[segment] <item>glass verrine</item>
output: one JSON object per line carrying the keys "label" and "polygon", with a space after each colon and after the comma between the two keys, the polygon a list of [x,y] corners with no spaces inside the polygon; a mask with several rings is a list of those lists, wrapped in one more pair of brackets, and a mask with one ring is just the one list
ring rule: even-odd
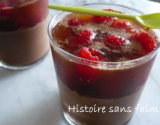
{"label": "glass verrine", "polygon": [[[156,56],[159,47],[159,43],[155,50],[148,54],[143,57],[132,60],[119,62],[98,62],[85,59],[75,56],[67,52],[62,49],[56,44],[55,40],[52,36],[52,30],[56,25],[65,15],[70,14],[67,12],[61,12],[54,17],[51,21],[48,28],[48,34],[49,34],[52,53],[55,68],[61,101],[65,118],[70,124],[87,125],[118,125],[127,124],[133,115],[136,106],[138,102],[148,77]],[[102,3],[93,3],[91,4],[85,4],[81,6],[84,7],[100,9],[112,9],[129,14],[139,15],[143,13],[135,9],[122,5]],[[158,38],[160,37],[158,30],[154,30]]]}
{"label": "glass verrine", "polygon": [[49,49],[49,41],[47,33],[47,28],[49,20],[48,19],[48,8],[46,7],[48,4],[48,0],[2,0],[4,1],[0,1],[0,50],[0,66],[4,68],[12,69],[16,70],[21,69],[25,69],[30,67],[43,59],[47,53]]}

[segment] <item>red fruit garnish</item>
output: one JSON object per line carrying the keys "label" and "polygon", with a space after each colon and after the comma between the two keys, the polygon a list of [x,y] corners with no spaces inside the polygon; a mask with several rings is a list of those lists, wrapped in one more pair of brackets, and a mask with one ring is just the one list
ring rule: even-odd
{"label": "red fruit garnish", "polygon": [[79,52],[77,54],[78,57],[80,57],[91,60],[96,61],[106,61],[107,62],[108,61],[105,57],[103,53],[99,50],[97,50],[93,48],[90,48],[84,47],[82,48],[81,48]]}
{"label": "red fruit garnish", "polygon": [[71,19],[69,20],[68,21],[68,25],[71,26],[76,26],[81,25],[85,22],[83,22],[77,19]]}
{"label": "red fruit garnish", "polygon": [[106,57],[104,56],[104,52],[103,54],[100,50],[97,50],[93,48],[90,48],[88,49],[89,51],[92,55],[93,56],[97,56],[99,59],[99,61],[106,62],[108,61]]}
{"label": "red fruit garnish", "polygon": [[125,43],[127,41],[121,37],[114,35],[108,35],[110,36],[106,36],[104,39],[104,42],[106,46],[111,45],[113,47],[119,47]]}
{"label": "red fruit garnish", "polygon": [[[104,23],[110,22],[116,19],[113,17],[102,16],[98,16],[94,15],[96,16],[92,16],[92,22],[100,24],[101,23],[106,24]],[[104,11],[110,11],[110,9],[104,9]]]}
{"label": "red fruit garnish", "polygon": [[70,40],[69,47],[71,49],[78,49],[80,47],[85,46],[86,47],[92,44],[93,42],[94,37],[95,39],[95,35],[93,31],[91,30],[84,30],[82,31],[81,31],[77,34],[76,34],[74,38]]}
{"label": "red fruit garnish", "polygon": [[121,29],[126,29],[126,31],[131,31],[132,27],[131,28],[131,23],[126,21],[124,21],[114,20],[111,25],[111,27],[120,29],[123,28]]}
{"label": "red fruit garnish", "polygon": [[72,18],[68,20],[68,25],[70,26],[74,26],[83,25],[83,24],[91,21],[91,16],[90,15],[86,15],[82,14],[84,15],[80,14],[75,14],[77,15],[73,15],[73,17],[70,17]]}
{"label": "red fruit garnish", "polygon": [[96,82],[101,75],[102,73],[102,71],[92,67],[88,65],[78,64],[77,64],[75,68],[76,68],[77,71],[76,72],[78,79],[79,81],[80,79],[80,83],[83,84],[88,85],[86,84],[91,84],[92,82],[92,84],[96,83]]}
{"label": "red fruit garnish", "polygon": [[92,19],[93,22],[99,24],[101,23],[106,24],[108,22],[110,22],[116,19],[114,17],[110,17],[100,16],[93,16]]}
{"label": "red fruit garnish", "polygon": [[82,30],[84,31],[80,31],[75,37],[75,40],[79,43],[81,44],[86,43],[87,44],[91,44],[93,39],[94,39],[94,32],[90,30]]}
{"label": "red fruit garnish", "polygon": [[[96,54],[94,53],[95,52],[91,50],[90,52],[89,48],[85,47],[84,47],[81,49],[80,50],[77,54],[77,56],[83,58],[95,61],[99,61],[98,55],[97,57]],[[93,54],[93,55],[92,56],[92,54]]]}
{"label": "red fruit garnish", "polygon": [[[102,72],[100,72],[102,71],[95,68],[91,67],[87,65],[78,64],[76,67],[78,76],[83,84],[87,84],[96,82],[97,78],[98,79]],[[79,52],[78,51],[77,56],[83,58],[88,59],[94,61],[101,61],[99,60],[107,61],[107,60],[104,56],[104,55],[101,51],[91,48],[90,48],[85,47],[81,48]],[[82,61],[85,63],[88,63],[89,65],[89,62]]]}
{"label": "red fruit garnish", "polygon": [[144,32],[140,32],[142,33],[137,33],[133,36],[131,36],[130,40],[134,40],[135,41],[140,42],[140,43],[146,52],[147,53],[148,53],[154,50],[156,47],[157,46],[155,38],[148,33]]}

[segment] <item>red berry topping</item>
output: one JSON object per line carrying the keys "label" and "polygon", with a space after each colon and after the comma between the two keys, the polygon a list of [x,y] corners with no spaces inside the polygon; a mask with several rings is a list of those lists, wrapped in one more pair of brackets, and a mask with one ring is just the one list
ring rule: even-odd
{"label": "red berry topping", "polygon": [[[97,24],[103,23],[104,24],[108,22],[110,22],[116,19],[114,17],[100,16],[96,16],[96,15],[92,17],[92,22],[99,23]],[[104,11],[111,11],[111,9],[104,9]]]}
{"label": "red berry topping", "polygon": [[68,20],[68,25],[71,26],[77,26],[83,24],[83,22],[77,19],[72,19]]}
{"label": "red berry topping", "polygon": [[81,31],[76,35],[74,41],[75,39],[78,43],[82,44],[85,43],[83,44],[87,43],[85,44],[91,44],[93,39],[94,39],[95,35],[93,31],[89,30],[84,30],[82,31]]}
{"label": "red berry topping", "polygon": [[93,48],[90,48],[88,49],[89,51],[93,56],[97,56],[99,59],[99,61],[106,62],[108,61],[106,57],[104,56],[104,52],[103,54],[100,50],[97,50]]}
{"label": "red berry topping", "polygon": [[[97,68],[93,68],[87,65],[83,65],[79,64],[76,67],[78,76],[83,84],[94,83],[99,77],[101,75],[101,71],[96,69]],[[88,59],[94,61],[101,61],[99,60],[103,59],[103,61],[107,61],[107,59],[105,59],[104,55],[101,51],[91,48],[90,48],[85,47],[81,48],[79,52],[78,51],[77,56],[83,58]],[[90,63],[88,62],[83,62],[86,63]]]}
{"label": "red berry topping", "polygon": [[76,34],[74,38],[70,40],[69,47],[71,49],[77,49],[83,46],[87,47],[88,46],[92,44],[93,42],[94,37],[95,39],[95,35],[93,31],[89,30],[84,30],[82,31],[81,31],[77,34]]}
{"label": "red berry topping", "polygon": [[140,32],[142,33],[137,33],[133,36],[131,36],[130,40],[136,40],[134,41],[140,42],[140,43],[147,53],[151,52],[152,51],[156,48],[157,44],[156,46],[156,42],[155,38],[148,33],[144,32]]}
{"label": "red berry topping", "polygon": [[80,57],[91,60],[96,61],[108,61],[105,57],[103,53],[99,50],[97,50],[93,48],[90,48],[84,47],[82,48],[81,48],[79,52],[77,54],[78,57]]}
{"label": "red berry topping", "polygon": [[68,20],[68,25],[70,26],[74,26],[83,25],[83,24],[91,21],[91,16],[89,15],[79,14],[75,14],[77,15],[72,15],[71,19]]}
{"label": "red berry topping", "polygon": [[114,47],[118,47],[122,45],[127,41],[121,37],[114,35],[108,35],[110,36],[106,36],[104,40],[104,42],[106,46],[111,45]]}
{"label": "red berry topping", "polygon": [[130,22],[124,21],[118,21],[116,20],[112,22],[111,27],[116,28],[122,29],[120,28],[125,29],[127,29],[125,30],[130,31],[132,29],[131,24]]}
{"label": "red berry topping", "polygon": [[[80,50],[77,55],[79,57],[91,60],[95,61],[99,61],[99,58],[95,55],[94,51],[92,51],[90,52],[89,48],[85,47],[84,47],[81,49]],[[93,55],[92,56],[92,54],[93,54]]]}
{"label": "red berry topping", "polygon": [[108,22],[110,22],[116,19],[114,17],[110,17],[100,16],[93,16],[92,19],[93,22],[99,24],[101,23],[106,24]]}

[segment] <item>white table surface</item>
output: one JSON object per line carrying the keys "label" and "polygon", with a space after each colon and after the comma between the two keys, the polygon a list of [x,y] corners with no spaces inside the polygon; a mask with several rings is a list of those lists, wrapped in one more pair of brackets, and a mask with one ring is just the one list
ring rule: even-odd
{"label": "white table surface", "polygon": [[[57,85],[51,53],[50,52],[43,61],[37,65],[29,69],[25,70],[17,71],[13,71],[0,68],[0,125],[68,125],[63,116],[62,113]],[[140,106],[148,109],[152,107],[157,109],[159,112],[146,112],[146,109],[143,113],[138,110],[138,114],[135,113],[132,119],[128,125],[160,125],[160,53],[159,53],[157,57],[148,80],[145,88],[139,102]],[[122,4],[130,6],[138,9],[147,13],[154,12],[160,12],[160,4],[158,3],[151,2],[144,0],[110,0],[113,2]],[[50,0],[50,4],[58,4],[75,5],[74,0]],[[52,17],[59,11],[50,10],[50,16]],[[77,0],[76,4],[82,2],[85,0]],[[89,2],[97,2],[98,0],[87,0]],[[99,0],[101,2],[106,0]]]}

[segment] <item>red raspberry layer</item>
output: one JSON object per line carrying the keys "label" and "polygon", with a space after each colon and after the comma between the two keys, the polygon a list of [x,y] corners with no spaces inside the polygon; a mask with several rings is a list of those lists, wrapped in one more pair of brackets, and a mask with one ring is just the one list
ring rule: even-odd
{"label": "red raspberry layer", "polygon": [[77,19],[71,19],[69,20],[68,21],[68,25],[71,26],[77,26],[82,24],[85,23]]}
{"label": "red raspberry layer", "polygon": [[127,29],[125,30],[129,32],[130,30],[131,32],[132,27],[130,22],[124,21],[114,20],[111,25],[111,27],[121,29]]}

